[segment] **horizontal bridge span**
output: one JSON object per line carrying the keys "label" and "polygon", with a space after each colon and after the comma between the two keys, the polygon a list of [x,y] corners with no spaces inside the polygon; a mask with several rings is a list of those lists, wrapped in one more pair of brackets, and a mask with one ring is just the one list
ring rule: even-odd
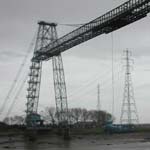
{"label": "horizontal bridge span", "polygon": [[85,24],[82,26],[71,32],[56,40],[52,42],[47,44],[45,47],[40,49],[36,51],[33,59],[38,60],[47,60],[54,56],[58,55],[58,54],[71,48],[95,37],[102,34],[107,34],[118,29],[123,27],[147,16],[147,15],[150,11],[150,0],[129,0],[116,8],[112,10],[90,22]]}

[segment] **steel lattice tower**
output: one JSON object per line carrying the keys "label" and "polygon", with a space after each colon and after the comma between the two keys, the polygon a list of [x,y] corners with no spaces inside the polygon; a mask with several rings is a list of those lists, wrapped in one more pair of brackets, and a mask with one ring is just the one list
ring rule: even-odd
{"label": "steel lattice tower", "polygon": [[126,56],[125,58],[126,62],[126,66],[125,79],[125,85],[124,89],[123,102],[121,112],[121,116],[120,120],[121,124],[130,124],[128,125],[132,124],[139,123],[139,121],[136,105],[134,97],[134,93],[132,84],[131,73],[131,67],[132,59],[130,58],[131,54],[131,52],[127,50],[125,52]]}
{"label": "steel lattice tower", "polygon": [[60,53],[58,56],[54,56],[52,59],[53,67],[53,77],[54,83],[55,95],[56,107],[57,115],[59,123],[64,126],[64,125],[68,124],[68,111],[67,96],[65,80],[65,77],[64,72],[62,58]]}
{"label": "steel lattice tower", "polygon": [[[39,99],[40,89],[41,80],[42,70],[42,62],[44,59],[45,58],[35,59],[38,50],[39,51],[44,52],[45,49],[48,44],[56,40],[57,39],[57,35],[56,28],[57,24],[53,23],[47,23],[42,21],[38,23],[39,25],[38,33],[33,56],[33,59],[31,60],[32,64],[30,68],[29,78],[28,85],[27,105],[27,114],[26,121],[29,126],[32,124],[33,127],[34,123],[32,121],[38,116],[37,113]],[[66,88],[64,72],[62,59],[61,54],[62,53],[59,53],[52,57],[53,66],[53,69],[54,81],[56,104],[57,113],[59,117],[58,119],[59,123],[62,122],[66,122],[68,118],[67,117],[68,108],[67,103],[67,99]]]}

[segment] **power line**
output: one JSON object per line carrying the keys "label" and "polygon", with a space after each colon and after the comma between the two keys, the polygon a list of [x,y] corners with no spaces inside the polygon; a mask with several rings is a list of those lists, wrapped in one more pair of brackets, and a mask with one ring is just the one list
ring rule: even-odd
{"label": "power line", "polygon": [[[84,90],[80,90],[80,93],[78,93],[78,95],[74,95],[74,97],[73,98],[70,98],[71,101],[71,103],[72,101],[75,102],[75,100],[80,98],[81,99],[81,98],[85,98],[85,96],[91,95],[91,93],[96,94],[96,93],[93,93],[93,92],[95,92],[95,84],[98,80],[92,83],[93,86],[88,86],[88,88],[87,87],[84,88]],[[108,82],[108,79],[105,80],[102,84],[104,85],[104,83],[107,83]],[[111,81],[111,80],[110,80]],[[94,86],[94,87],[93,87]],[[73,100],[74,100],[74,101]]]}
{"label": "power line", "polygon": [[[92,75],[92,79],[94,80],[89,80],[89,79],[83,82],[86,83],[84,85],[80,85],[80,87],[75,91],[71,93],[68,97],[70,97],[81,91],[83,89],[85,89],[85,87],[90,87],[88,86],[92,84],[96,82],[94,81],[98,81],[101,77],[102,79],[102,75],[103,76],[107,77],[105,76],[110,74],[107,72],[111,72],[110,71],[109,69],[108,71],[100,75],[98,74],[100,73],[96,73],[94,76],[95,78],[94,79]],[[95,77],[95,76],[96,76],[97,77]]]}
{"label": "power line", "polygon": [[[70,96],[69,100],[73,100],[79,98],[81,98],[81,96],[84,97],[88,95],[91,95],[91,92],[94,91],[95,91],[95,84],[98,80],[99,82],[99,78],[96,78],[96,80],[93,80],[89,82],[90,84],[83,86],[85,87],[79,88],[81,90],[77,90],[79,91],[71,95]],[[108,81],[112,81],[111,76],[109,78],[105,78],[105,79],[103,82],[102,79],[100,80],[102,81],[101,84],[101,85],[105,85],[102,87],[107,87],[108,85],[107,86]],[[108,74],[108,71],[107,74],[107,75],[112,75],[110,73]],[[109,84],[111,84],[110,82]],[[82,90],[83,89],[85,90]]]}

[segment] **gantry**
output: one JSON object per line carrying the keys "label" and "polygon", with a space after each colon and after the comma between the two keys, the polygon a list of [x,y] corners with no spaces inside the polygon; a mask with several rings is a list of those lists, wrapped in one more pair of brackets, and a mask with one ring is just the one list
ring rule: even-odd
{"label": "gantry", "polygon": [[27,99],[27,114],[26,121],[28,126],[34,126],[39,119],[40,122],[40,118],[37,114],[38,105],[40,89],[41,78],[42,70],[42,61],[46,61],[52,58],[53,69],[53,73],[55,93],[56,108],[59,122],[64,125],[67,125],[68,119],[67,110],[68,112],[67,96],[63,66],[62,60],[61,53],[71,48],[98,36],[103,34],[107,34],[130,24],[147,16],[150,11],[150,0],[129,0],[116,8],[97,18],[85,24],[71,32],[59,38],[57,36],[56,28],[57,24],[53,23],[48,23],[44,21],[38,22],[39,26],[36,43],[32,60],[32,64],[30,68],[29,78],[29,82]]}

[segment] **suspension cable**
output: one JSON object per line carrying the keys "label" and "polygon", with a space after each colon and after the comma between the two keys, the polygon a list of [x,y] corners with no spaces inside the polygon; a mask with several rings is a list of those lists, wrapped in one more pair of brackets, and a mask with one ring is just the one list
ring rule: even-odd
{"label": "suspension cable", "polygon": [[79,27],[85,25],[83,24],[68,24],[56,23],[59,25],[72,27]]}
{"label": "suspension cable", "polygon": [[22,83],[20,87],[13,100],[6,114],[6,117],[8,117],[12,110],[20,94],[21,93],[24,86],[27,80],[28,76],[27,74],[25,77],[25,78]]}
{"label": "suspension cable", "polygon": [[114,105],[115,101],[114,88],[114,42],[113,31],[111,34],[112,48],[112,63],[111,61],[112,65],[112,117],[114,114]]}
{"label": "suspension cable", "polygon": [[9,90],[3,102],[2,106],[0,110],[0,116],[2,114],[5,108],[8,101],[9,100],[14,88],[16,85],[19,78],[26,63],[30,53],[32,50],[33,46],[35,42],[37,32],[34,36],[28,49],[23,60],[17,73],[14,80],[11,85]]}

